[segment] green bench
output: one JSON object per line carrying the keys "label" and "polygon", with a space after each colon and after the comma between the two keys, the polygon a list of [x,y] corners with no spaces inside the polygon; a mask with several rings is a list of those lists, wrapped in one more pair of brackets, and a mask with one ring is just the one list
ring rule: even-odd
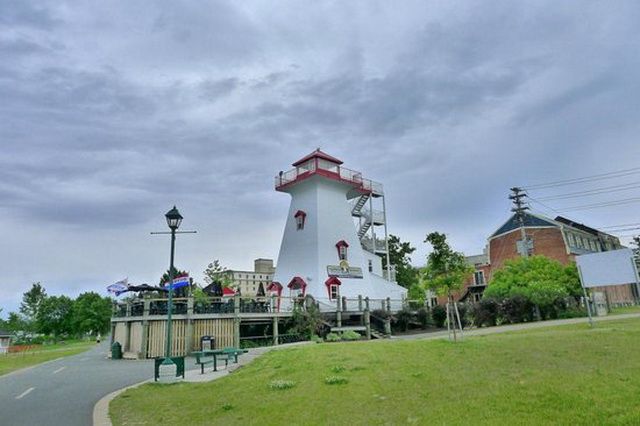
{"label": "green bench", "polygon": [[217,371],[217,361],[225,361],[225,367],[227,367],[230,361],[236,363],[238,362],[238,357],[243,354],[248,352],[248,350],[239,349],[231,347],[227,347],[219,350],[194,351],[192,354],[196,357],[196,364],[201,366],[201,374],[204,374],[204,367],[208,364],[213,364],[213,371]]}
{"label": "green bench", "polygon": [[[193,352],[196,358],[196,364],[201,366],[201,374],[204,374],[204,369],[205,365],[209,364],[213,365],[215,361],[215,357],[206,355],[205,353],[198,351],[197,352]],[[214,368],[214,372],[216,370],[215,366]]]}
{"label": "green bench", "polygon": [[222,349],[222,355],[218,355],[219,359],[224,360],[227,366],[229,361],[233,360],[234,364],[238,362],[238,357],[243,354],[248,353],[248,350],[244,349],[240,349],[232,347],[226,347]]}

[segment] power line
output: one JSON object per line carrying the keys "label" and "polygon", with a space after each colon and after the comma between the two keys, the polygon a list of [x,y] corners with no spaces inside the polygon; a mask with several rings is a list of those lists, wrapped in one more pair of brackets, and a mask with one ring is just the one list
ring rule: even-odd
{"label": "power line", "polygon": [[614,225],[603,227],[600,228],[602,229],[607,229],[623,227],[633,226],[640,225],[640,222],[635,222],[637,223],[630,223],[626,224]]}
{"label": "power line", "polygon": [[519,188],[524,190],[541,189],[554,187],[575,184],[620,177],[638,173],[640,173],[640,167],[618,171],[599,174],[578,178],[569,179],[556,181],[542,184],[526,186]]}
{"label": "power line", "polygon": [[553,208],[543,203],[538,200],[533,198],[530,196],[528,196],[529,200],[541,205],[550,211],[552,211],[559,215],[563,215],[564,213]]}
{"label": "power line", "polygon": [[629,228],[625,228],[610,230],[607,232],[614,233],[625,232],[627,231],[640,230],[640,227],[631,227]]}
{"label": "power line", "polygon": [[638,202],[640,201],[640,197],[635,197],[637,198],[632,198],[607,202],[591,204],[589,205],[575,206],[561,209],[564,211],[569,212],[582,210],[586,210],[611,206],[623,205]]}
{"label": "power line", "polygon": [[591,195],[597,195],[609,193],[622,191],[631,189],[640,188],[640,183],[635,182],[628,184],[618,185],[602,188],[584,191],[575,192],[544,197],[540,198],[540,200],[545,201],[557,200],[583,197]]}

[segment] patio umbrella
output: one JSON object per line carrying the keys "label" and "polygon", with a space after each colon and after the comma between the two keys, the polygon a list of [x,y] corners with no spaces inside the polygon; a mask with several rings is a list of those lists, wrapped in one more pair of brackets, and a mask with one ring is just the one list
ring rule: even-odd
{"label": "patio umbrella", "polygon": [[129,286],[127,291],[153,291],[168,292],[168,289],[160,287],[152,286],[146,283],[143,284],[135,286]]}

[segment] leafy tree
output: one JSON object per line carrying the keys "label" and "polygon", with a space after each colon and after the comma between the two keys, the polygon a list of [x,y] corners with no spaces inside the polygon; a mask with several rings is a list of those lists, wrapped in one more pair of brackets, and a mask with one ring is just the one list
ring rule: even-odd
{"label": "leafy tree", "polygon": [[[408,289],[418,281],[418,271],[410,264],[411,260],[410,255],[417,249],[411,246],[409,242],[402,242],[397,236],[391,235],[389,237],[389,262],[396,267],[396,280],[399,285]],[[387,268],[387,259],[386,256],[382,258],[384,268]]]}
{"label": "leafy tree", "polygon": [[418,283],[413,283],[410,288],[407,295],[409,300],[414,301],[419,305],[422,306],[424,305],[425,297],[425,291],[422,285]]}
{"label": "leafy tree", "polygon": [[230,286],[232,282],[231,277],[227,268],[220,265],[219,260],[216,259],[211,263],[208,264],[207,269],[203,272],[204,276],[204,280],[207,286],[215,283],[219,284],[221,288],[225,288]]}
{"label": "leafy tree", "polygon": [[34,331],[35,323],[39,313],[40,308],[44,300],[46,300],[47,296],[45,289],[40,282],[32,283],[31,289],[23,294],[22,302],[21,302],[19,310],[21,314],[25,316],[25,324],[27,331]]}
{"label": "leafy tree", "polygon": [[103,334],[109,332],[112,303],[111,299],[107,297],[102,297],[98,294],[94,292],[87,292],[79,295],[73,305],[73,328],[76,333],[81,334],[91,333],[96,334],[100,333]]}
{"label": "leafy tree", "polygon": [[546,308],[551,307],[556,300],[572,296],[577,297],[581,294],[579,278],[575,264],[570,264],[566,267],[559,263],[544,256],[533,256],[528,258],[522,257],[508,261],[494,274],[492,281],[485,291],[485,296],[503,299],[515,295],[521,295],[525,297],[535,306],[538,319],[542,318],[541,312]]}
{"label": "leafy tree", "polygon": [[432,244],[433,250],[428,256],[428,260],[427,265],[424,271],[424,280],[427,288],[433,291],[440,296],[446,296],[452,299],[453,292],[461,289],[465,280],[470,277],[473,272],[473,268],[466,263],[465,257],[462,253],[453,251],[448,244],[445,235],[437,232],[433,232],[428,234],[425,242]]}
{"label": "leafy tree", "polygon": [[[462,253],[453,251],[446,240],[446,235],[438,232],[433,232],[428,234],[425,241],[431,244],[433,248],[432,252],[428,255],[427,264],[424,274],[424,280],[428,289],[432,290],[440,296],[447,296],[448,305],[453,305],[453,292],[461,289],[464,281],[473,274],[473,268],[467,264],[465,257]],[[455,326],[453,319],[453,312],[451,312],[452,316],[449,320],[453,324],[454,340],[456,339]],[[461,321],[460,317],[457,318]]]}
{"label": "leafy tree", "polygon": [[73,300],[66,296],[50,296],[43,300],[40,305],[36,319],[36,328],[38,332],[49,335],[52,335],[56,338],[65,335],[73,334]]}
{"label": "leafy tree", "polygon": [[28,331],[29,325],[26,320],[24,316],[18,313],[14,312],[10,312],[7,321],[5,322],[5,326],[7,330],[13,332]]}

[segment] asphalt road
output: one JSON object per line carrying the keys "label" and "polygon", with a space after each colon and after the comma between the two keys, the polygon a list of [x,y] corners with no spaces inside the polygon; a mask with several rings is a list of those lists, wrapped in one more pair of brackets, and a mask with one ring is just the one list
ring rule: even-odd
{"label": "asphalt road", "polygon": [[92,425],[94,404],[104,396],[114,391],[153,377],[153,360],[144,360],[140,361],[107,359],[109,347],[108,342],[104,342],[83,353],[39,365],[0,377],[0,426],[24,425],[71,426],[77,425],[86,426]]}

